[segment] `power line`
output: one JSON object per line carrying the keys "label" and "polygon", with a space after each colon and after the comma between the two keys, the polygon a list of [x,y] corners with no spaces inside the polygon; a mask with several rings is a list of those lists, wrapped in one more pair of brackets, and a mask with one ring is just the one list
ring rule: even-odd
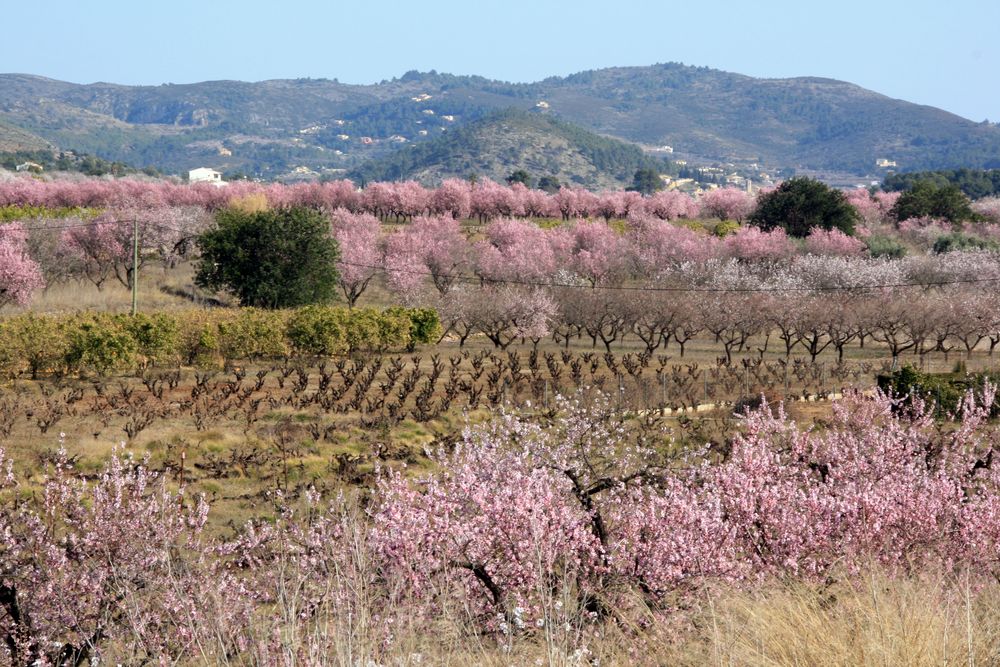
{"label": "power line", "polygon": [[[849,292],[918,287],[922,288],[966,284],[1000,283],[1000,276],[987,278],[955,279],[936,281],[890,283],[874,285],[793,286],[745,287],[704,287],[637,285],[586,285],[548,281],[536,281],[513,279],[487,279],[477,275],[441,273],[424,270],[389,268],[383,266],[339,261],[343,265],[370,269],[384,274],[399,273],[446,279],[450,281],[471,284],[509,285],[544,288],[573,289],[631,292],[690,293],[771,293],[794,292]],[[138,219],[117,219],[112,221],[100,220],[69,225],[37,226],[22,227],[23,231],[75,229],[110,224],[138,223]],[[153,221],[145,221],[150,226],[187,235],[191,230]]]}
{"label": "power line", "polygon": [[[192,233],[191,229],[185,229],[151,221],[144,221],[134,218],[119,218],[112,220],[93,220],[89,222],[60,225],[53,225],[21,226],[22,231],[55,231],[79,228],[94,227],[104,225],[118,225],[139,223],[180,233]],[[10,223],[1,223],[0,228],[5,224],[12,224]]]}
{"label": "power line", "polygon": [[85,223],[58,225],[20,226],[23,231],[54,231],[78,228],[91,227],[100,225],[130,222],[130,220],[117,220],[115,221],[93,221]]}
{"label": "power line", "polygon": [[423,270],[387,268],[382,266],[340,261],[343,265],[371,269],[385,274],[398,273],[444,278],[451,281],[476,284],[499,284],[538,287],[637,292],[663,292],[686,293],[697,292],[718,293],[814,292],[861,291],[915,287],[930,287],[965,284],[1000,282],[1000,277],[901,283],[891,283],[875,285],[840,286],[734,287],[694,287],[672,286],[630,285],[583,285],[576,283],[566,283],[509,279],[489,279],[474,275],[441,273]]}

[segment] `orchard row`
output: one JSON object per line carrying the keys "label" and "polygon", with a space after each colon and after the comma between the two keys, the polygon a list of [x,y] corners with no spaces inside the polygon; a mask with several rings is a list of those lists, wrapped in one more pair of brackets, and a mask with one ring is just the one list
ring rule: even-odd
{"label": "orchard row", "polygon": [[[53,208],[131,208],[194,207],[215,211],[237,202],[253,202],[273,207],[298,206],[330,210],[342,208],[355,212],[367,212],[386,220],[403,221],[421,215],[448,215],[459,219],[476,218],[482,221],[504,216],[582,218],[624,218],[631,213],[642,212],[664,219],[695,218],[703,212],[705,216],[741,221],[754,209],[756,198],[740,190],[729,188],[712,191],[697,199],[677,191],[664,191],[645,197],[636,192],[615,191],[596,194],[580,188],[563,188],[552,194],[516,183],[508,187],[486,179],[475,183],[455,179],[445,180],[438,188],[426,188],[415,182],[374,182],[361,189],[348,180],[292,185],[233,182],[222,188],[204,184],[180,185],[161,181],[84,179],[44,181],[31,178],[16,178],[0,182],[0,206],[31,206]],[[890,210],[897,195],[883,195],[865,204],[874,211]]]}
{"label": "orchard row", "polygon": [[182,366],[217,367],[262,359],[314,358],[396,350],[412,350],[416,345],[436,341],[440,331],[437,313],[431,309],[394,307],[380,311],[368,308],[310,306],[295,310],[273,311],[250,309],[186,310],[134,316],[91,313],[58,316],[29,313],[8,318],[0,322],[0,369],[11,378],[26,374],[35,379],[41,374],[57,376],[130,372],[156,366],[170,368]]}
{"label": "orchard row", "polygon": [[[893,263],[886,258],[852,261],[840,258],[868,258],[866,243],[835,230],[814,229],[805,240],[791,239],[780,229],[765,232],[755,227],[740,227],[722,237],[681,224],[671,223],[643,214],[632,214],[624,222],[577,221],[546,228],[525,220],[501,217],[471,235],[457,220],[447,216],[423,217],[392,231],[371,215],[337,209],[330,213],[332,232],[341,250],[337,267],[346,300],[352,306],[378,274],[387,273],[390,286],[408,298],[418,298],[423,287],[432,283],[440,293],[465,282],[619,285],[633,280],[682,285],[710,283],[717,287],[747,287],[756,284],[732,283],[735,277],[771,275],[774,287],[811,287],[814,279],[844,286],[869,287],[900,282],[936,262],[942,266],[968,265],[975,253],[943,253],[936,259],[918,255]],[[3,301],[26,304],[37,289],[72,280],[87,280],[102,290],[111,280],[130,286],[133,272],[133,237],[138,230],[140,273],[151,261],[170,266],[196,252],[196,236],[212,226],[212,217],[197,208],[112,210],[91,218],[38,219],[0,226],[0,279]],[[932,224],[919,226],[915,223],[898,231],[908,243],[918,245],[933,239]],[[989,264],[989,253],[980,253],[979,264]],[[983,225],[984,234],[993,233],[992,225]]]}

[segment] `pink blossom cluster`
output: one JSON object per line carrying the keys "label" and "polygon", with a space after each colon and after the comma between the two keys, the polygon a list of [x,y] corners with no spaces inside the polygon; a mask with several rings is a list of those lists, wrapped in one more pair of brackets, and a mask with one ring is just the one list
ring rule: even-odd
{"label": "pink blossom cluster", "polygon": [[561,243],[552,243],[549,237],[553,234],[527,221],[510,218],[501,218],[489,224],[484,233],[485,239],[474,243],[477,273],[488,281],[509,281],[526,280],[543,281],[554,274],[558,265]]}
{"label": "pink blossom cluster", "polygon": [[837,229],[825,230],[818,228],[813,228],[805,240],[805,248],[807,252],[814,255],[835,256],[854,256],[862,254],[866,249],[865,243],[857,238],[847,235]]}
{"label": "pink blossom cluster", "polygon": [[973,202],[972,209],[978,214],[984,217],[989,222],[993,224],[1000,224],[1000,197],[990,197]]}
{"label": "pink blossom cluster", "polygon": [[20,223],[15,222],[0,226],[0,305],[11,304],[25,305],[29,303],[33,293],[46,285],[41,270],[37,262],[29,256],[27,246],[27,233]]}
{"label": "pink blossom cluster", "polygon": [[[839,231],[814,229],[804,241],[790,238],[780,228],[766,232],[748,225],[721,239],[703,230],[642,213],[630,213],[623,232],[602,220],[579,219],[547,229],[520,218],[498,218],[470,236],[451,216],[419,216],[411,223],[389,231],[379,229],[375,217],[339,209],[333,213],[335,232],[342,248],[341,271],[346,293],[356,297],[377,267],[386,269],[390,285],[408,300],[420,300],[428,283],[442,296],[459,283],[505,284],[532,287],[563,285],[619,286],[633,280],[674,287],[710,287],[716,289],[829,289],[870,288],[911,283],[931,285],[966,280],[982,280],[1000,274],[1000,263],[994,253],[957,251],[936,255],[916,255],[898,260],[867,257],[864,243]],[[900,226],[913,242],[921,233],[935,239],[943,230],[935,221],[904,221]]]}
{"label": "pink blossom cluster", "polygon": [[629,234],[639,271],[646,275],[655,276],[689,262],[700,263],[721,257],[724,253],[724,247],[720,239],[683,225],[670,224],[648,215],[640,214],[633,214],[628,218]]}
{"label": "pink blossom cluster", "polygon": [[[57,665],[97,662],[108,644],[117,644],[134,655],[148,659],[166,653],[185,655],[213,637],[207,634],[209,618],[229,624],[247,623],[254,609],[249,596],[228,596],[245,591],[240,583],[207,559],[212,548],[201,540],[209,506],[196,498],[192,503],[168,492],[159,477],[118,449],[92,482],[74,471],[66,450],[61,448],[51,472],[44,479],[40,502],[31,506],[5,497],[0,506],[0,535],[4,536],[0,559],[0,660],[8,664]],[[0,447],[0,492],[19,492],[11,462]],[[239,650],[235,641],[228,648]]]}
{"label": "pink blossom cluster", "polygon": [[[516,183],[506,186],[484,178],[474,183],[449,178],[433,189],[413,181],[373,182],[360,189],[349,180],[285,185],[235,181],[221,187],[134,178],[111,179],[81,178],[44,179],[12,176],[0,182],[0,206],[41,206],[55,208],[126,208],[197,207],[212,211],[261,194],[271,206],[299,205],[331,210],[339,208],[376,215],[380,220],[407,221],[419,216],[449,215],[458,219],[476,218],[483,222],[502,217],[534,218],[538,217],[622,219],[639,212],[665,220],[705,217],[744,222],[756,207],[757,197],[770,191],[764,188],[755,196],[733,187],[715,188],[695,198],[675,190],[664,190],[645,197],[636,192],[618,190],[595,193],[579,187],[563,187],[552,194]],[[860,214],[862,236],[891,222],[889,213],[900,194],[855,189],[847,191],[847,198]],[[986,200],[974,206],[989,219],[995,218],[996,203]]]}
{"label": "pink blossom cluster", "polygon": [[193,250],[195,237],[210,225],[210,216],[203,210],[195,206],[177,207],[170,206],[148,207],[133,202],[129,205],[107,210],[96,217],[86,219],[78,217],[33,221],[37,235],[44,236],[48,227],[55,231],[61,230],[56,254],[72,265],[73,273],[88,280],[101,289],[109,277],[113,276],[124,286],[131,287],[134,241],[138,232],[140,270],[150,260],[155,259],[170,267]]}
{"label": "pink blossom cluster", "polygon": [[[217,662],[221,659],[268,663],[287,655],[333,655],[346,638],[373,655],[389,644],[404,614],[423,627],[433,626],[454,604],[483,630],[502,636],[530,632],[556,619],[555,590],[586,612],[577,623],[621,613],[637,603],[660,614],[676,614],[714,585],[752,587],[770,578],[817,580],[859,572],[874,562],[889,572],[964,571],[976,582],[997,576],[1000,559],[1000,471],[995,467],[996,425],[988,420],[996,392],[989,384],[966,396],[957,418],[943,428],[923,402],[853,394],[834,405],[832,417],[820,428],[801,428],[778,407],[748,411],[725,447],[668,448],[669,434],[639,430],[600,394],[558,399],[552,418],[508,413],[466,430],[457,443],[428,452],[432,465],[419,472],[381,470],[367,506],[341,495],[325,501],[312,489],[301,499],[274,495],[275,520],[249,522],[234,538],[214,539],[204,531],[209,509],[203,500],[167,491],[166,481],[119,449],[97,475],[78,474],[63,449],[31,502],[8,456],[0,449],[0,658],[10,664],[67,664],[127,656],[129,661]],[[284,641],[295,635],[304,639],[293,647]]]}
{"label": "pink blossom cluster", "polygon": [[448,178],[436,188],[427,188],[413,181],[369,183],[363,190],[346,180],[288,185],[234,181],[223,187],[201,184],[185,184],[135,179],[75,179],[43,180],[25,177],[0,181],[0,205],[96,208],[118,208],[139,206],[149,208],[194,206],[212,211],[256,195],[263,195],[270,206],[300,205],[329,210],[343,208],[353,212],[366,212],[385,220],[401,222],[423,215],[448,215],[462,219],[473,217],[483,221],[504,217],[622,218],[635,211],[644,210],[665,219],[697,216],[697,203],[690,197],[677,192],[661,193],[649,199],[633,192],[613,191],[596,194],[581,188],[564,187],[554,194],[528,188],[518,182],[508,187],[486,179],[474,183]]}
{"label": "pink blossom cluster", "polygon": [[724,246],[728,254],[735,258],[752,262],[777,262],[787,259],[796,253],[798,248],[794,241],[787,236],[783,229],[778,228],[768,231],[764,231],[754,226],[744,226],[724,239]]}
{"label": "pink blossom cluster", "polygon": [[722,220],[732,220],[740,224],[752,213],[756,206],[756,198],[739,189],[727,187],[710,190],[701,196],[698,201],[702,215],[718,218]]}
{"label": "pink blossom cluster", "polygon": [[351,214],[344,209],[336,209],[332,215],[332,233],[337,242],[340,251],[337,266],[339,281],[349,306],[353,307],[370,282],[379,272],[385,261],[385,251],[382,236],[382,227],[378,219],[369,214]]}
{"label": "pink blossom cluster", "polygon": [[902,238],[923,248],[930,248],[938,238],[954,231],[954,226],[946,220],[929,217],[906,219],[898,223],[898,232]]}
{"label": "pink blossom cluster", "polygon": [[890,212],[901,193],[897,192],[878,192],[873,194],[862,188],[857,188],[846,192],[847,201],[857,210],[861,220],[861,228],[872,231],[892,222]]}
{"label": "pink blossom cluster", "polygon": [[874,561],[893,571],[925,567],[973,567],[983,577],[995,572],[1000,554],[1000,477],[991,464],[995,433],[985,422],[995,391],[988,385],[977,399],[967,396],[958,428],[945,433],[936,427],[924,405],[907,412],[884,394],[869,399],[858,394],[836,405],[832,420],[821,430],[801,429],[780,410],[763,409],[748,414],[723,459],[702,452],[682,466],[668,465],[654,452],[634,448],[609,415],[574,402],[563,402],[560,420],[550,427],[509,416],[468,434],[454,452],[436,454],[436,471],[415,483],[396,473],[382,478],[374,541],[388,567],[403,571],[415,594],[434,589],[431,582],[441,575],[461,586],[487,613],[514,607],[537,611],[542,582],[570,574],[583,590],[606,587],[605,596],[617,587],[640,591],[653,606],[680,592],[693,592],[714,579],[744,586],[771,576],[824,577],[833,569],[859,570]]}

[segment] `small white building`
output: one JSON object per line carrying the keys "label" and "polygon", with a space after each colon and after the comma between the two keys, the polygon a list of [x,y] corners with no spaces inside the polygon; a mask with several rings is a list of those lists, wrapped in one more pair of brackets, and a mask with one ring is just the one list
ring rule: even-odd
{"label": "small white building", "polygon": [[188,171],[188,179],[189,183],[209,183],[218,186],[224,186],[227,184],[222,179],[222,174],[219,172],[210,168],[201,167]]}

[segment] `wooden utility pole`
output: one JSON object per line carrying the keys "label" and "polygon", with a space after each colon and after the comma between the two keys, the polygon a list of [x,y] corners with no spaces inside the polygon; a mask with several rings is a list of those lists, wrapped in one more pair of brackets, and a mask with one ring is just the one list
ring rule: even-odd
{"label": "wooden utility pole", "polygon": [[132,278],[132,300],[131,313],[133,317],[137,314],[138,268],[139,251],[138,230],[138,218],[133,219],[133,255]]}

